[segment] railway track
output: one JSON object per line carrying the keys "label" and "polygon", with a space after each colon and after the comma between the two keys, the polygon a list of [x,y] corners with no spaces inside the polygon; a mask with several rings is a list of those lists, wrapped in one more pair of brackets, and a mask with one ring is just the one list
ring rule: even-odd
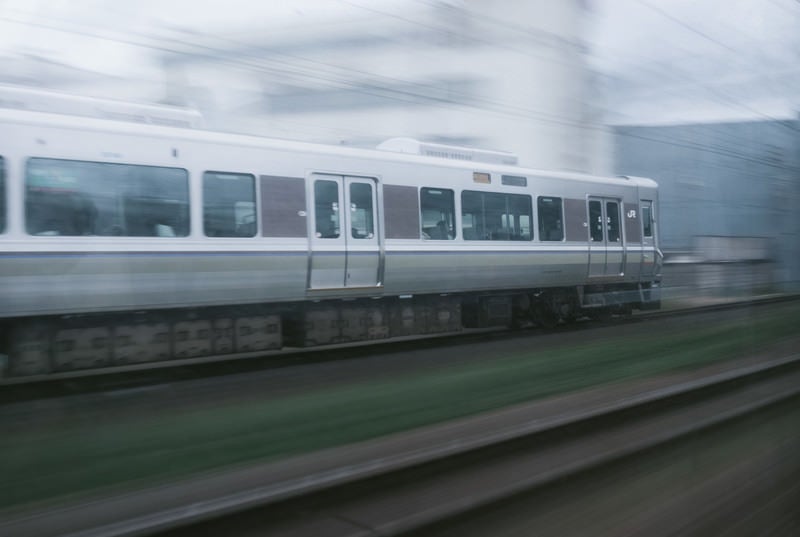
{"label": "railway track", "polygon": [[694,307],[641,313],[630,316],[615,317],[600,323],[575,323],[548,330],[540,328],[466,330],[462,332],[415,336],[304,348],[289,348],[277,351],[264,351],[147,363],[54,373],[46,375],[19,377],[0,377],[0,404],[81,393],[134,388],[177,381],[240,374],[278,369],[290,366],[300,366],[334,362],[345,359],[357,358],[388,350],[392,352],[412,352],[421,348],[446,347],[455,343],[466,345],[491,339],[513,338],[532,333],[561,333],[578,332],[588,327],[625,325],[630,323],[647,322],[691,315],[734,310],[744,308],[765,306],[798,300],[798,295],[781,295]]}
{"label": "railway track", "polygon": [[375,536],[399,535],[436,528],[474,512],[564,480],[676,442],[787,404],[796,409],[800,387],[800,355],[794,355],[729,369],[717,365],[703,370],[592,390],[528,404],[343,448],[337,448],[280,462],[247,467],[164,486],[49,511],[0,523],[0,533],[8,535],[60,535],[110,537],[155,534],[173,537],[185,535]]}

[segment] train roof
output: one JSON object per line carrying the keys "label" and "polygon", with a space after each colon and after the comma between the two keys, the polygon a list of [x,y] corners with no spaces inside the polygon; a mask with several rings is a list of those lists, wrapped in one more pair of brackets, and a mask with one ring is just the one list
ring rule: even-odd
{"label": "train roof", "polygon": [[[544,170],[497,162],[435,156],[431,150],[424,154],[411,154],[407,149],[399,150],[393,148],[396,144],[388,143],[381,149],[356,148],[280,139],[244,134],[185,128],[116,120],[75,116],[36,111],[0,108],[0,121],[4,122],[46,127],[64,128],[96,132],[106,132],[125,135],[161,138],[173,142],[198,142],[225,145],[234,145],[246,147],[348,157],[366,160],[411,163],[429,166],[463,169],[473,171],[491,172],[504,174],[534,176],[578,181],[623,184],[656,188],[658,183],[650,179],[632,176],[599,176],[576,172]],[[510,153],[479,150],[472,150],[478,153],[483,153],[504,156]],[[426,147],[434,145],[416,142]],[[409,147],[407,142],[403,147]]]}

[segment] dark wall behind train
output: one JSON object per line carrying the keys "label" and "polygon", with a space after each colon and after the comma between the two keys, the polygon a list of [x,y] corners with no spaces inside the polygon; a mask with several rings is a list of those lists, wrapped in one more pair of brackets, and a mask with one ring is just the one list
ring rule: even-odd
{"label": "dark wall behind train", "polygon": [[775,281],[794,287],[800,283],[800,120],[741,122],[660,126],[619,126],[614,128],[615,169],[618,174],[647,176],[657,180],[660,186],[660,202],[661,248],[667,252],[682,251],[691,252],[698,236],[761,237],[769,239],[771,256],[775,263]]}

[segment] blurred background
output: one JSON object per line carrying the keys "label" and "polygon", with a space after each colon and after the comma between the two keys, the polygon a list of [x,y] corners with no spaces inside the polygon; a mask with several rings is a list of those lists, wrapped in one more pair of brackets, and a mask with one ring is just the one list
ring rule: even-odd
{"label": "blurred background", "polygon": [[[0,0],[0,106],[23,108],[59,108],[46,92],[183,106],[199,111],[206,129],[369,148],[395,136],[514,152],[526,167],[653,177],[661,186],[660,245],[666,256],[664,297],[716,297],[800,289],[800,7],[797,0],[503,0],[298,0],[282,3],[235,0],[201,3],[179,0],[116,2],[93,0]],[[40,93],[16,92],[17,87],[36,88]]]}

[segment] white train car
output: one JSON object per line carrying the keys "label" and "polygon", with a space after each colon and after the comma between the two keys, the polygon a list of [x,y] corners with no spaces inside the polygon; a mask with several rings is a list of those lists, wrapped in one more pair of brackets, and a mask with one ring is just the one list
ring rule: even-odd
{"label": "white train car", "polygon": [[8,357],[7,375],[24,375],[179,358],[259,351],[289,345],[309,345],[510,323],[529,318],[546,324],[588,313],[658,307],[661,258],[656,234],[657,184],[647,178],[609,178],[520,168],[512,155],[396,140],[377,150],[332,147],[181,128],[18,110],[0,110],[0,352]]}

